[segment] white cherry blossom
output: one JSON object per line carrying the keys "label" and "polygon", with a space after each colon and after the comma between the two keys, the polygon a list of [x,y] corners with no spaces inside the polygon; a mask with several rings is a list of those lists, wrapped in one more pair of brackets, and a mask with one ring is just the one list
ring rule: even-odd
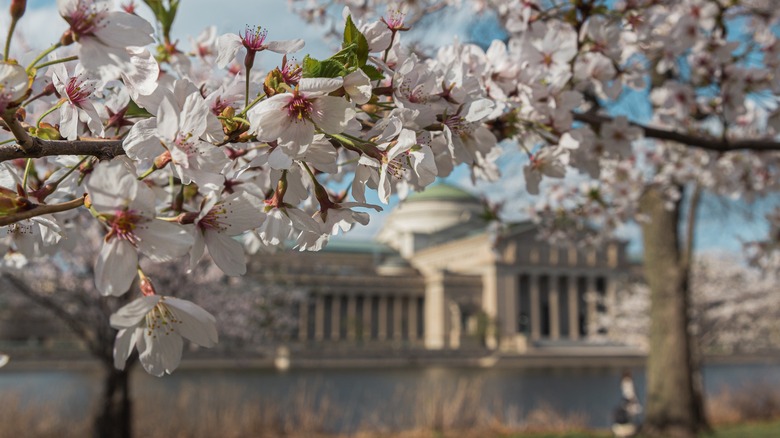
{"label": "white cherry blossom", "polygon": [[124,369],[125,364],[133,349],[138,349],[140,363],[148,373],[158,377],[172,373],[178,366],[182,357],[183,338],[203,347],[212,347],[218,342],[215,318],[208,312],[191,302],[173,297],[163,296],[154,294],[141,297],[121,308],[109,318],[111,326],[118,330],[114,348],[114,364],[117,369]]}
{"label": "white cherry blossom", "polygon": [[111,11],[112,0],[56,0],[60,15],[68,22],[72,39],[80,44],[79,59],[87,71],[98,73],[104,82],[122,77],[136,94],[149,95],[155,90],[159,67],[149,51],[142,47],[154,42],[152,35],[154,31],[150,23],[138,16],[121,11]]}
{"label": "white cherry blossom", "polygon": [[115,160],[109,163],[101,163],[95,168],[86,185],[92,208],[108,231],[106,235],[95,265],[95,280],[97,288],[102,294],[118,296],[124,294],[130,287],[136,276],[139,250],[156,261],[166,261],[184,255],[193,244],[193,237],[178,225],[155,218],[155,194],[145,185],[140,183],[121,160]]}

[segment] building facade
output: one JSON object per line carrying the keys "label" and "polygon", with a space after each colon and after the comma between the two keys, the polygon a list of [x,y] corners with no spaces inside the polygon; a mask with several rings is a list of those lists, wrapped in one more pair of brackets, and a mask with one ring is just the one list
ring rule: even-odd
{"label": "building facade", "polygon": [[303,344],[314,341],[328,345],[405,346],[430,350],[493,349],[508,353],[523,353],[548,346],[583,346],[601,339],[597,322],[602,313],[608,313],[618,285],[630,270],[624,243],[614,242],[599,250],[552,246],[536,238],[536,227],[531,223],[517,223],[498,234],[483,219],[484,208],[479,200],[463,190],[444,184],[438,184],[410,197],[393,210],[374,242],[334,241],[322,253],[290,252],[281,257],[277,254],[256,256],[252,260],[248,274],[308,291],[309,299],[301,303],[296,315],[299,322],[294,338]]}

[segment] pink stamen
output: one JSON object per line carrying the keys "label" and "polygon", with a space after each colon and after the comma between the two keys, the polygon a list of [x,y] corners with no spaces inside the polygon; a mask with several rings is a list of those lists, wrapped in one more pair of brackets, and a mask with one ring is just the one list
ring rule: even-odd
{"label": "pink stamen", "polygon": [[92,35],[96,29],[100,26],[103,15],[93,3],[89,1],[81,0],[73,13],[69,16],[64,18],[70,25],[72,32],[79,36]]}
{"label": "pink stamen", "polygon": [[139,240],[134,230],[136,229],[137,225],[143,218],[143,217],[137,214],[135,210],[127,209],[115,211],[114,215],[107,215],[109,229],[109,233],[106,236],[106,242],[112,238],[116,238],[128,241],[135,246],[138,244]]}
{"label": "pink stamen", "polygon": [[243,36],[240,35],[244,46],[247,50],[254,51],[261,51],[265,49],[264,42],[267,36],[267,30],[259,26],[255,27],[254,29],[247,26]]}
{"label": "pink stamen", "polygon": [[300,94],[296,90],[286,107],[288,113],[288,117],[296,119],[296,121],[302,121],[305,119],[309,119],[313,109],[312,102],[307,99],[304,95]]}
{"label": "pink stamen", "polygon": [[294,58],[288,62],[285,57],[285,61],[281,71],[282,76],[285,83],[292,86],[296,86],[302,77],[302,68],[296,63]]}
{"label": "pink stamen", "polygon": [[383,18],[383,20],[390,30],[403,30],[403,27],[405,16],[406,15],[397,10],[393,11],[389,11],[387,17]]}
{"label": "pink stamen", "polygon": [[202,230],[224,230],[226,227],[221,223],[220,218],[221,216],[225,215],[226,211],[223,206],[219,206],[211,209],[205,216],[198,221],[198,227]]}
{"label": "pink stamen", "polygon": [[83,103],[87,101],[94,91],[94,88],[85,85],[83,81],[81,81],[79,77],[72,77],[68,79],[65,89],[68,98],[71,103],[77,106],[81,107]]}

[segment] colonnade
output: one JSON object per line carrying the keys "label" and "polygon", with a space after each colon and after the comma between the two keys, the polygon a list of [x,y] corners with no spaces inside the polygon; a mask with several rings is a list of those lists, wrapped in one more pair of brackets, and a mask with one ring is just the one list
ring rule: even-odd
{"label": "colonnade", "polygon": [[422,315],[423,297],[414,295],[371,295],[320,293],[314,293],[309,299],[301,302],[298,311],[298,320],[297,339],[301,341],[359,341],[417,341],[421,339],[423,331],[423,320]]}
{"label": "colonnade", "polygon": [[523,334],[531,341],[568,339],[575,340],[596,335],[599,329],[597,322],[599,313],[615,311],[606,305],[615,300],[615,281],[606,275],[563,274],[557,273],[523,273],[518,276],[517,283],[516,311],[517,319],[514,323],[514,327],[506,327],[507,331]]}

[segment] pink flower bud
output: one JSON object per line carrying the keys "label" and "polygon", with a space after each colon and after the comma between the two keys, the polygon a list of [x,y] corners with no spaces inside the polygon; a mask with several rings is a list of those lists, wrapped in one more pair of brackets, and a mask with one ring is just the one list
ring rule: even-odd
{"label": "pink flower bud", "polygon": [[25,0],[12,0],[10,7],[10,14],[13,20],[18,20],[24,15],[26,7],[27,1]]}

